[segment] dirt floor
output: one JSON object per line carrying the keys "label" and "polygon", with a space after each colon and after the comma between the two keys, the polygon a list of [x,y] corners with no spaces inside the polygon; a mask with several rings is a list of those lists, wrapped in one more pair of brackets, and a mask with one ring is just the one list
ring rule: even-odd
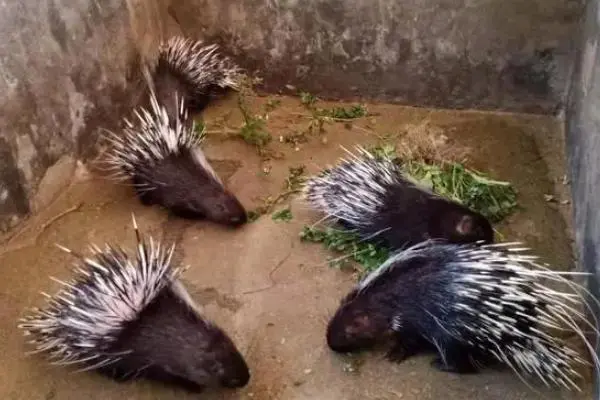
{"label": "dirt floor", "polygon": [[[354,274],[328,267],[325,259],[332,255],[316,244],[300,242],[298,235],[303,226],[319,219],[296,197],[285,198],[270,211],[277,211],[289,201],[294,219],[288,222],[275,222],[269,213],[235,231],[204,222],[191,222],[173,218],[157,207],[142,207],[129,187],[113,185],[66,158],[46,176],[38,202],[38,213],[9,238],[0,250],[3,278],[0,282],[0,296],[6,306],[0,308],[0,351],[4,360],[0,365],[0,397],[7,400],[186,399],[198,398],[181,391],[145,382],[117,384],[91,373],[74,374],[65,368],[48,366],[40,356],[26,356],[27,345],[15,325],[27,306],[44,304],[40,291],[51,293],[58,287],[48,277],[68,278],[69,257],[53,246],[57,243],[83,251],[89,242],[133,244],[130,213],[134,212],[142,230],[160,239],[178,242],[177,260],[191,266],[183,278],[204,311],[230,333],[246,357],[252,372],[251,382],[244,390],[207,393],[205,399],[316,399],[323,400],[398,399],[408,400],[447,399],[465,400],[576,399],[576,394],[529,388],[508,371],[486,371],[478,375],[460,376],[439,372],[428,366],[432,356],[416,357],[398,365],[385,361],[380,353],[367,353],[351,357],[334,355],[325,347],[324,334],[327,320],[346,291],[356,282]],[[383,139],[399,142],[407,134],[446,136],[448,149],[467,148],[471,167],[487,172],[494,178],[512,182],[518,190],[521,209],[498,227],[505,240],[522,240],[559,269],[572,269],[573,263],[568,220],[570,213],[564,170],[561,129],[556,121],[540,117],[468,112],[448,112],[383,105],[367,105],[373,115],[348,124],[333,121],[325,123],[323,133],[307,134],[307,127],[315,121],[296,98],[252,98],[252,113],[276,99],[281,103],[270,112],[266,129],[275,139],[260,156],[256,148],[235,137],[243,120],[234,98],[223,100],[204,113],[209,134],[205,148],[208,158],[250,211],[265,205],[265,197],[276,198],[286,191],[284,183],[290,168],[302,165],[312,174],[344,154],[340,146],[368,145]]]}

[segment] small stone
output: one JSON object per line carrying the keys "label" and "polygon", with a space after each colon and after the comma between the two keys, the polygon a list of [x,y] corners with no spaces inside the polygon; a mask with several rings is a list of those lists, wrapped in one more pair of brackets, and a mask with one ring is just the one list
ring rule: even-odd
{"label": "small stone", "polygon": [[549,194],[545,194],[544,196],[544,200],[547,202],[554,202],[556,200],[554,196]]}
{"label": "small stone", "polygon": [[322,137],[321,139],[321,143],[325,145],[326,144],[328,143],[328,138],[326,137]]}
{"label": "small stone", "polygon": [[351,363],[346,363],[343,368],[343,371],[351,373],[356,371],[353,364]]}
{"label": "small stone", "polygon": [[295,91],[296,89],[296,87],[292,85],[288,84],[287,85],[286,83],[285,88],[291,91]]}
{"label": "small stone", "polygon": [[305,369],[304,372],[305,375],[307,375],[311,373],[312,371],[312,369]]}
{"label": "small stone", "polygon": [[286,341],[285,338],[283,338],[280,340],[280,344],[283,344],[281,345],[285,344]]}

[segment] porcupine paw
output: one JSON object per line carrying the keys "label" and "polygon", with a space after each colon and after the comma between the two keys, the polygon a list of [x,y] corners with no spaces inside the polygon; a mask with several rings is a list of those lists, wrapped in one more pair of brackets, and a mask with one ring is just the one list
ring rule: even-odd
{"label": "porcupine paw", "polygon": [[120,369],[108,367],[103,367],[96,370],[99,374],[107,378],[119,383],[124,383],[132,381],[136,378],[136,374],[130,372],[128,373]]}
{"label": "porcupine paw", "polygon": [[169,374],[161,375],[154,374],[149,377],[152,378],[156,381],[168,385],[176,387],[180,387],[192,393],[197,393],[195,394],[203,393],[206,389],[204,385],[201,385],[186,379]]}
{"label": "porcupine paw", "polygon": [[141,203],[146,206],[150,206],[154,205],[154,200],[153,202],[152,196],[146,193],[142,193],[138,192],[138,197]]}
{"label": "porcupine paw", "polygon": [[402,340],[397,340],[393,346],[386,354],[386,358],[391,362],[400,363],[413,356],[420,352],[422,348],[420,341],[415,339],[409,339],[405,338]]}
{"label": "porcupine paw", "polygon": [[468,353],[459,356],[455,356],[451,358],[447,356],[445,360],[442,356],[438,356],[430,363],[433,367],[443,372],[459,374],[473,374],[478,372],[477,367],[473,363]]}
{"label": "porcupine paw", "polygon": [[145,206],[150,206],[154,205],[154,203],[149,197],[145,196],[140,196],[140,202]]}
{"label": "porcupine paw", "polygon": [[402,345],[398,344],[397,343],[394,347],[389,350],[386,354],[386,359],[391,362],[397,363],[401,363],[410,357],[409,350]]}

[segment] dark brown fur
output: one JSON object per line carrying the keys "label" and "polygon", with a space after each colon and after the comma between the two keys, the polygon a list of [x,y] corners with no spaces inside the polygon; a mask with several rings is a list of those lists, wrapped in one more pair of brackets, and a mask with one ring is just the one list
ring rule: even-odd
{"label": "dark brown fur", "polygon": [[150,205],[157,204],[163,206],[179,217],[191,219],[207,219],[214,222],[235,227],[247,222],[246,210],[233,193],[229,191],[196,161],[191,151],[187,150],[182,150],[179,155],[171,155],[155,165],[147,167],[143,165],[138,166],[134,179],[134,183],[142,204]]}
{"label": "dark brown fur", "polygon": [[339,219],[343,226],[350,229],[356,229],[360,236],[372,242],[381,244],[393,250],[402,249],[429,239],[442,239],[455,244],[480,242],[487,243],[494,243],[494,232],[491,223],[482,215],[456,202],[432,194],[411,183],[398,183],[390,187],[381,207],[376,216],[368,221],[365,225],[355,226],[347,221]]}
{"label": "dark brown fur", "polygon": [[[328,324],[327,333],[327,343],[332,350],[338,352],[352,352],[370,349],[377,345],[388,342],[393,343],[386,356],[390,361],[399,362],[423,352],[438,352],[438,356],[433,360],[432,365],[441,371],[460,373],[473,373],[477,371],[477,365],[496,364],[496,360],[488,354],[455,338],[440,326],[434,316],[445,323],[456,316],[445,311],[444,305],[456,301],[447,287],[447,277],[444,272],[445,264],[438,259],[423,256],[412,258],[389,270],[372,281],[368,288],[361,292],[356,288],[343,298],[338,309]],[[393,329],[394,317],[400,317],[400,325]],[[439,353],[439,349],[443,349],[443,354]]]}
{"label": "dark brown fur", "polygon": [[141,312],[137,319],[128,323],[109,350],[110,352],[130,351],[119,361],[99,370],[102,374],[119,381],[127,381],[139,377],[179,386],[192,391],[201,391],[206,387],[222,387],[235,388],[246,386],[250,378],[250,372],[244,359],[230,338],[218,327],[200,318],[192,308],[178,297],[171,288],[163,290],[149,306]]}

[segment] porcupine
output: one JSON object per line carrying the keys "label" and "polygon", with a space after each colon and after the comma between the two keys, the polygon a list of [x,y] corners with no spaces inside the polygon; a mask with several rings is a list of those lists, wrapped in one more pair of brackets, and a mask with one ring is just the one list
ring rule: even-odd
{"label": "porcupine", "polygon": [[45,352],[54,363],[62,365],[77,365],[82,370],[94,370],[117,381],[126,381],[140,377],[181,386],[188,390],[200,391],[209,386],[236,388],[245,386],[251,377],[245,360],[233,342],[223,330],[202,315],[179,279],[184,268],[172,265],[173,246],[168,248],[150,237],[142,237],[133,216],[133,224],[137,239],[136,253],[133,257],[120,247],[108,244],[102,249],[91,245],[92,255],[85,257],[65,248],[61,248],[77,257],[75,276],[71,281],[63,282],[61,290],[53,296],[46,295],[48,304],[45,309],[34,308],[29,315],[21,319],[19,326],[31,340],[37,352]]}
{"label": "porcupine", "polygon": [[490,222],[482,215],[454,201],[442,197],[411,181],[404,176],[399,165],[387,158],[377,158],[362,147],[357,147],[357,153],[348,152],[349,157],[341,160],[335,167],[329,168],[308,180],[304,188],[304,198],[312,208],[335,220],[347,229],[355,231],[363,239],[381,243],[395,251],[428,239],[444,239],[453,243],[468,243],[482,241],[491,244],[494,240],[494,233]]}
{"label": "porcupine", "polygon": [[221,54],[218,44],[206,44],[202,41],[180,36],[172,36],[166,41],[161,43],[158,53],[158,61],[151,68],[149,80],[153,83],[157,98],[166,108],[171,117],[178,115],[180,104],[177,99],[181,97],[190,113],[200,113],[214,99],[223,95],[231,90],[239,90],[241,82],[242,70],[229,57]]}
{"label": "porcupine", "polygon": [[131,181],[142,203],[146,205],[156,204],[164,207],[177,216],[190,219],[199,219],[204,218],[224,225],[239,226],[248,221],[245,208],[233,193],[227,189],[199,147],[205,134],[196,132],[194,123],[188,126],[183,123],[188,120],[188,114],[182,98],[178,98],[179,112],[174,121],[151,89],[149,110],[143,107],[136,110],[134,114],[137,120],[135,124],[125,118],[125,128],[120,136],[109,130],[106,136],[111,145],[103,161],[113,180]]}
{"label": "porcupine", "polygon": [[537,257],[524,253],[520,243],[484,244],[451,244],[441,240],[429,240],[395,253],[376,270],[367,275],[343,300],[327,326],[327,345],[336,352],[351,352],[369,348],[391,339],[393,344],[386,356],[391,360],[399,362],[427,350],[436,350],[438,355],[431,364],[443,371],[461,373],[475,373],[482,366],[502,362],[518,373],[538,376],[547,386],[551,383],[578,390],[575,380],[579,375],[573,367],[577,364],[588,364],[581,355],[543,329],[571,329],[584,340],[597,366],[599,361],[577,322],[579,318],[597,333],[597,325],[586,321],[580,305],[590,306],[585,298],[576,289],[572,293],[559,291],[543,284],[542,279],[567,284],[573,289],[582,288],[564,277],[585,274],[574,272],[558,272],[536,263]]}

